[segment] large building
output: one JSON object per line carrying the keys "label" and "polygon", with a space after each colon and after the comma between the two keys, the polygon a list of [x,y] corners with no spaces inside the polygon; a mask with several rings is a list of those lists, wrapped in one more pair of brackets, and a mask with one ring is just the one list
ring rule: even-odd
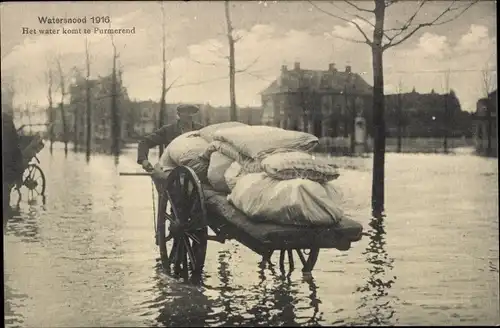
{"label": "large building", "polygon": [[[91,124],[91,140],[93,145],[103,149],[109,149],[111,143],[112,125],[117,124],[120,129],[120,140],[125,140],[130,133],[131,128],[128,118],[131,109],[127,91],[122,85],[121,74],[117,74],[117,85],[116,106],[119,118],[119,122],[113,122],[111,110],[112,104],[112,75],[89,80],[90,92]],[[67,141],[75,143],[79,146],[85,146],[87,137],[87,101],[86,97],[87,89],[87,83],[85,78],[77,73],[69,87],[68,92],[69,103],[64,103],[61,109],[61,103],[55,103],[53,109],[48,111],[48,121],[53,123],[53,132],[56,140],[64,141],[64,130],[66,130]]]}
{"label": "large building", "polygon": [[498,105],[497,90],[493,91],[494,92],[489,93],[487,98],[482,98],[477,101],[476,108],[474,126],[474,133],[476,148],[479,153],[483,153],[492,156],[498,156],[497,133],[497,107]]}
{"label": "large building", "polygon": [[460,102],[452,89],[449,93],[441,94],[437,93],[433,90],[429,93],[420,93],[414,90],[407,93],[385,95],[385,110],[386,132],[387,136],[392,137],[397,136],[398,127],[401,130],[404,137],[423,137],[442,138],[445,134],[449,137],[458,137],[467,136],[470,129],[470,120],[468,114],[462,111]]}
{"label": "large building", "polygon": [[263,111],[262,124],[277,126],[287,129],[309,132],[319,137],[346,137],[351,134],[356,117],[366,117],[366,114],[371,114],[372,96],[372,88],[359,74],[352,72],[351,66],[346,66],[344,71],[337,70],[334,64],[330,64],[327,70],[316,70],[302,69],[297,61],[292,70],[283,65],[280,76],[261,92]]}

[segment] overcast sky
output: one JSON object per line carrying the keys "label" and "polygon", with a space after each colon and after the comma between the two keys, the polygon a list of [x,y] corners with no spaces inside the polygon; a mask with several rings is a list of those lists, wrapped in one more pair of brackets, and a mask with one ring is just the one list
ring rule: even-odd
{"label": "overcast sky", "polygon": [[[115,39],[124,73],[124,82],[132,99],[143,100],[149,99],[158,100],[161,94],[161,8],[159,2],[25,2],[1,4],[1,28],[2,84],[14,80],[17,104],[34,103],[43,106],[47,104],[47,84],[45,76],[52,57],[61,56],[63,69],[69,76],[72,67],[85,68],[84,35],[22,35],[22,27],[38,29],[48,26],[39,23],[38,16],[75,17],[110,15],[112,28],[136,28],[135,35],[117,35]],[[329,63],[335,63],[337,68],[342,70],[349,64],[356,73],[361,73],[368,83],[373,84],[370,49],[367,45],[348,42],[337,37],[360,39],[360,33],[350,24],[320,12],[308,2],[241,1],[232,3],[231,12],[235,33],[242,37],[236,47],[237,70],[249,67],[246,72],[236,75],[237,105],[260,106],[260,98],[258,93],[277,77],[282,64],[292,65],[298,60],[302,68],[327,69]],[[435,71],[452,70],[448,84],[457,94],[464,110],[474,111],[476,100],[484,94],[481,71],[487,66],[496,70],[496,4],[492,1],[481,1],[458,19],[445,25],[423,29],[404,43],[387,51],[384,56],[386,93],[394,92],[400,84],[405,91],[429,92],[432,88],[441,94],[445,89],[445,73]],[[167,56],[169,60],[168,83],[177,81],[167,96],[167,102],[209,103],[215,105],[227,105],[229,101],[226,28],[223,2],[173,2],[165,2],[167,45]],[[109,36],[94,34],[89,36],[93,76],[108,74],[111,70],[111,42]],[[386,16],[386,24],[390,27],[406,20],[419,4],[415,1],[403,1],[390,7]],[[425,5],[415,22],[424,22],[436,17],[451,2],[433,2]],[[327,1],[315,3],[320,7],[352,19],[341,11],[346,8],[339,0],[336,8]],[[374,7],[371,0],[356,2],[366,8]],[[68,25],[64,28],[91,27],[89,20],[86,25]],[[370,34],[370,25],[358,20],[362,27]],[[64,26],[52,25],[57,29]]]}

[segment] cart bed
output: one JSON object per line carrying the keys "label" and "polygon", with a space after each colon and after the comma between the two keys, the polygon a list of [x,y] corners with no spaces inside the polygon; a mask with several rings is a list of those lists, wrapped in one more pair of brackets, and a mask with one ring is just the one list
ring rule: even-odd
{"label": "cart bed", "polygon": [[227,199],[227,195],[213,191],[208,187],[204,186],[205,203],[209,225],[218,235],[224,236],[228,239],[235,239],[242,243],[254,251],[262,255],[270,250],[289,249],[334,248],[341,250],[348,250],[352,242],[360,241],[363,228],[361,224],[351,219],[345,218],[341,220],[341,222],[330,227],[307,227],[287,226],[269,223],[255,222],[249,219],[240,211],[231,204]]}

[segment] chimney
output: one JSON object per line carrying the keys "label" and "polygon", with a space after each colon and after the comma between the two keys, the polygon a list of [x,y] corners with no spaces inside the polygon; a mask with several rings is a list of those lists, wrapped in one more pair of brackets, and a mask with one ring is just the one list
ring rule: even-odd
{"label": "chimney", "polygon": [[287,72],[287,65],[282,65],[281,70],[283,72]]}
{"label": "chimney", "polygon": [[329,66],[329,71],[333,71],[332,72],[336,71],[335,64],[334,63],[330,63]]}
{"label": "chimney", "polygon": [[300,62],[295,62],[294,65],[294,69],[298,71],[299,69],[300,71]]}
{"label": "chimney", "polygon": [[347,73],[351,73],[351,66],[349,65],[347,65],[345,69],[346,74]]}

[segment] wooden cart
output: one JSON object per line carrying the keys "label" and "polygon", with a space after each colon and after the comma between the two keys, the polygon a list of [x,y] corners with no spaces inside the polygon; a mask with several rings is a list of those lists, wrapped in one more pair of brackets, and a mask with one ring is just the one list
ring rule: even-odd
{"label": "wooden cart", "polygon": [[[320,248],[333,248],[344,251],[348,250],[353,242],[360,241],[362,234],[362,225],[355,221],[345,218],[338,224],[327,227],[308,227],[286,226],[269,223],[257,223],[248,218],[227,200],[227,195],[213,191],[207,184],[203,184],[191,167],[181,166],[174,169],[169,175],[168,179],[161,184],[157,182],[158,196],[158,210],[155,227],[156,233],[156,243],[159,247],[161,262],[166,272],[196,280],[201,277],[205,261],[208,240],[223,243],[227,240],[234,239],[262,256],[261,265],[271,264],[271,258],[275,251],[279,251],[279,262],[281,270],[285,269],[285,257],[287,257],[290,270],[294,269],[296,258],[301,262],[303,273],[310,273],[316,265]],[[215,235],[209,235],[207,227],[211,228]],[[297,256],[294,260],[294,252]]]}
{"label": "wooden cart", "polygon": [[19,145],[22,153],[23,163],[22,161],[23,171],[21,179],[14,188],[16,190],[21,198],[21,188],[27,188],[31,199],[34,196],[44,196],[46,185],[46,179],[43,170],[39,167],[40,162],[37,155],[44,147],[43,139],[41,134],[22,131],[34,125],[23,125],[17,130],[19,137]]}

